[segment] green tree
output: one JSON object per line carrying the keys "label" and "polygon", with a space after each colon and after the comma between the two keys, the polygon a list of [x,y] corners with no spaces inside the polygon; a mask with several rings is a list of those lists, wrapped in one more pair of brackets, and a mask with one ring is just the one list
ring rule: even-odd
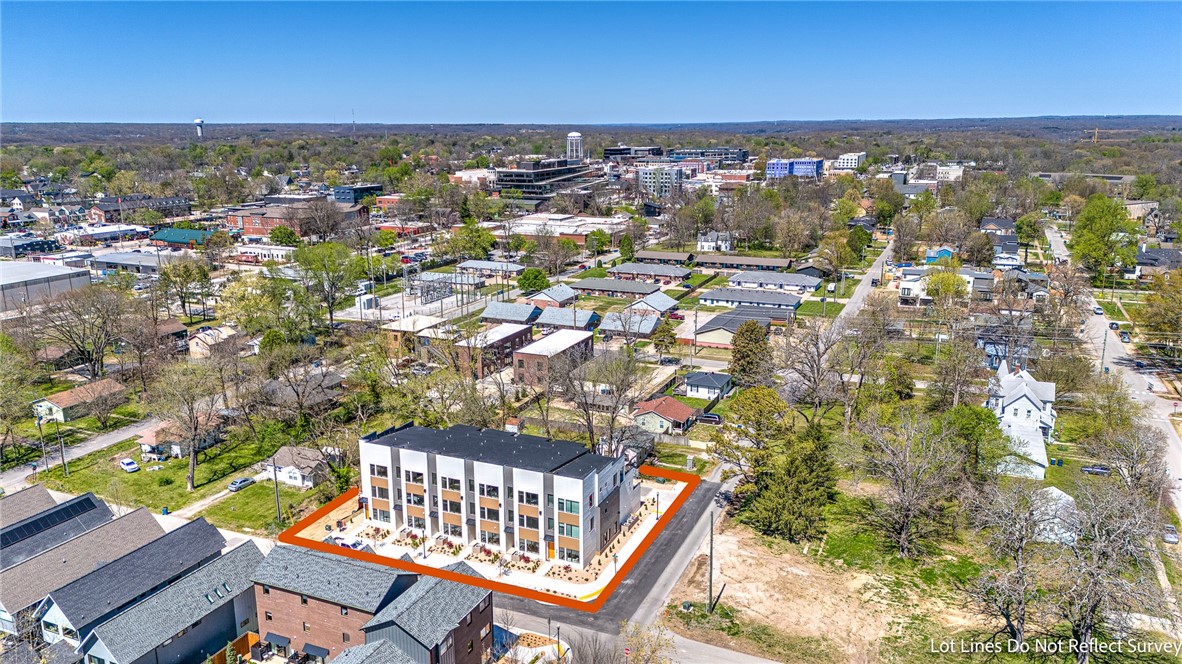
{"label": "green tree", "polygon": [[550,282],[543,270],[535,267],[525,269],[516,281],[519,289],[526,292],[540,291],[550,287]]}
{"label": "green tree", "polygon": [[860,224],[849,231],[847,242],[847,246],[854,255],[860,257],[863,251],[870,243],[872,238],[869,232],[864,229]]}
{"label": "green tree", "polygon": [[811,425],[782,458],[778,458],[760,472],[753,495],[741,511],[740,519],[763,534],[796,542],[820,537],[825,531],[824,509],[836,499],[836,471],[830,458],[828,437],[818,425]]}
{"label": "green tree", "polygon": [[963,446],[964,477],[974,484],[981,484],[995,477],[998,464],[1010,450],[1006,437],[999,426],[997,417],[990,408],[960,404],[949,410],[939,425],[944,427],[952,440],[960,442]]}
{"label": "green tree", "polygon": [[587,239],[587,248],[594,256],[605,252],[609,250],[611,245],[611,235],[606,231],[601,229],[597,229],[588,234]]}
{"label": "green tree", "polygon": [[1035,212],[1030,212],[1018,218],[1015,223],[1016,234],[1020,242],[1028,244],[1036,244],[1042,234],[1042,224],[1041,215]]}
{"label": "green tree", "polygon": [[1131,266],[1134,260],[1137,223],[1129,219],[1123,204],[1116,200],[1097,194],[1090,197],[1077,216],[1069,246],[1074,258],[1094,273],[1103,268],[1120,265]]}
{"label": "green tree", "polygon": [[398,242],[398,237],[396,233],[389,230],[383,229],[376,232],[373,238],[374,246],[385,249],[393,246]]}
{"label": "green tree", "polygon": [[286,345],[287,341],[282,332],[276,329],[268,329],[263,335],[260,341],[258,350],[260,355],[266,355],[279,348]]}
{"label": "green tree", "polygon": [[301,247],[293,253],[293,259],[300,269],[302,280],[306,289],[326,307],[330,329],[334,334],[334,311],[350,296],[358,276],[350,259],[352,254],[346,246],[338,243],[329,242],[321,244]]}
{"label": "green tree", "polygon": [[1182,334],[1182,269],[1163,274],[1154,275],[1153,290],[1145,299],[1144,306],[1134,314],[1135,321],[1152,335],[1159,335],[1172,345],[1176,343],[1177,335]]}
{"label": "green tree", "polygon": [[937,209],[937,201],[933,193],[929,190],[925,190],[912,200],[910,206],[910,211],[925,222]]}
{"label": "green tree", "polygon": [[141,208],[132,212],[128,217],[129,223],[150,227],[159,224],[164,221],[165,217],[161,212],[146,208]]}
{"label": "green tree", "polygon": [[736,384],[743,386],[765,385],[769,382],[772,356],[770,345],[767,338],[767,330],[753,319],[742,323],[735,332],[732,342],[732,356],[728,371]]}
{"label": "green tree", "polygon": [[234,240],[226,231],[218,230],[207,237],[202,247],[208,261],[214,266],[220,265],[230,251],[234,246]]}
{"label": "green tree", "polygon": [[631,235],[625,234],[621,239],[619,247],[620,256],[625,261],[632,261],[634,257],[634,243]]}
{"label": "green tree", "polygon": [[474,220],[470,219],[462,224],[460,228],[452,233],[450,237],[443,246],[444,253],[450,256],[472,259],[472,258],[483,259],[495,243],[495,238],[489,230],[481,226]]}
{"label": "green tree", "polygon": [[836,201],[836,208],[831,217],[834,223],[843,225],[850,220],[860,215],[862,211],[858,203],[847,198],[843,197]]}
{"label": "green tree", "polygon": [[269,239],[270,243],[275,245],[296,247],[301,245],[301,239],[290,227],[280,225],[272,229],[269,234]]}
{"label": "green tree", "polygon": [[1157,180],[1155,176],[1151,174],[1143,174],[1135,177],[1132,187],[1130,189],[1130,199],[1143,200],[1152,198],[1157,188]]}
{"label": "green tree", "polygon": [[658,361],[673,348],[676,343],[676,337],[675,326],[672,320],[668,318],[664,318],[654,331],[650,338],[653,348],[658,352]]}
{"label": "green tree", "polygon": [[199,298],[202,293],[208,289],[210,282],[210,276],[208,268],[204,263],[193,260],[187,259],[166,264],[160,271],[160,285],[167,292],[174,296],[180,305],[185,316],[191,319],[189,305]]}
{"label": "green tree", "polygon": [[792,408],[771,388],[759,386],[745,389],[732,397],[730,406],[724,426],[712,434],[711,453],[723,461],[736,467],[741,479],[736,491],[740,496],[753,490],[758,477],[778,455],[782,454],[792,442]]}
{"label": "green tree", "polygon": [[940,270],[927,276],[926,292],[937,306],[963,301],[968,295],[968,287],[963,278],[956,271]]}

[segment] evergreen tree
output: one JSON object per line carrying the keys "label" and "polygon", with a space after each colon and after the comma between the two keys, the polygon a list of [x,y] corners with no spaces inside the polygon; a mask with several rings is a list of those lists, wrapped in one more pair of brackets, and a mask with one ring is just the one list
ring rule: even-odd
{"label": "evergreen tree", "polygon": [[820,537],[825,531],[824,509],[836,498],[836,472],[830,459],[828,437],[820,427],[815,425],[809,427],[785,456],[775,461],[762,471],[757,481],[757,490],[742,513],[741,519],[763,534],[796,542]]}
{"label": "evergreen tree", "polygon": [[765,385],[770,382],[770,368],[772,364],[772,355],[766,331],[760,324],[753,320],[748,320],[741,324],[734,335],[732,343],[732,357],[729,367],[729,373],[737,384],[743,386]]}
{"label": "evergreen tree", "polygon": [[671,319],[665,317],[654,331],[650,339],[653,347],[658,353],[658,361],[676,345],[676,336],[675,327]]}
{"label": "evergreen tree", "polygon": [[626,261],[632,261],[634,257],[634,244],[631,236],[626,234],[621,239],[619,247],[619,250],[621,258]]}

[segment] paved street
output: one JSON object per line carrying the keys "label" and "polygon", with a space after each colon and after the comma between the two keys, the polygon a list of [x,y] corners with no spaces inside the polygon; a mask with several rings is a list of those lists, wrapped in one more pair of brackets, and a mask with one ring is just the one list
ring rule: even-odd
{"label": "paved street", "polygon": [[834,319],[834,324],[845,323],[852,321],[863,306],[873,289],[871,285],[872,279],[880,279],[883,272],[884,265],[890,254],[893,247],[894,238],[892,237],[886,246],[864,276],[852,295],[846,303],[842,311],[837,314]]}
{"label": "paved street", "polygon": [[[68,461],[110,446],[139,434],[158,423],[158,419],[150,417],[144,420],[98,435],[75,445],[66,448],[66,457]],[[26,486],[26,477],[31,476],[32,470],[27,466],[20,466],[0,473],[0,485],[6,492],[10,493]],[[49,462],[49,469],[59,465],[60,461],[57,457],[57,445],[47,445],[52,456]],[[38,472],[45,469],[39,467]]]}

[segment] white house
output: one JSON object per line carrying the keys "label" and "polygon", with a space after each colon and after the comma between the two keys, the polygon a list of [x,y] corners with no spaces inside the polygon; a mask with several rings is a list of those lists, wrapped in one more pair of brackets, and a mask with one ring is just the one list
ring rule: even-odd
{"label": "white house", "polygon": [[1026,371],[1017,367],[1011,370],[1007,362],[1003,360],[990,386],[990,393],[987,405],[998,416],[1000,428],[1013,442],[1015,454],[1032,463],[1024,464],[1020,462],[1007,464],[1006,473],[1044,479],[1048,460],[1046,445],[1050,439],[1058,415],[1053,406],[1056,389],[1055,383],[1037,381]]}
{"label": "white house", "polygon": [[728,252],[732,251],[733,243],[732,234],[728,232],[723,232],[711,231],[697,236],[697,251],[702,252]]}
{"label": "white house", "polygon": [[277,477],[279,482],[292,486],[305,489],[311,488],[327,478],[329,467],[324,455],[320,450],[305,447],[283,446],[269,459],[263,463],[263,470],[271,477]]}
{"label": "white house", "polygon": [[731,376],[724,373],[700,372],[693,372],[685,376],[686,396],[711,400],[723,396],[729,392],[732,385]]}

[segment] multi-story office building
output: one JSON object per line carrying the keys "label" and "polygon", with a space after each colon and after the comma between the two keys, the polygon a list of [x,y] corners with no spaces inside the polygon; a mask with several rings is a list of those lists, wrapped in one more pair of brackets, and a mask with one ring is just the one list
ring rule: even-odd
{"label": "multi-story office building", "polygon": [[657,167],[655,168],[640,168],[636,170],[639,186],[642,191],[659,198],[665,198],[680,188],[683,177],[682,169],[675,167],[671,168]]}
{"label": "multi-story office building", "polygon": [[592,177],[592,168],[578,160],[562,159],[535,159],[516,163],[516,168],[508,169],[496,169],[496,182],[495,187],[496,191],[519,190],[525,199],[542,200],[550,198],[560,191],[576,185],[580,180]]}
{"label": "multi-story office building", "polygon": [[603,151],[603,157],[604,161],[626,162],[632,161],[640,158],[655,157],[660,157],[663,153],[663,149],[658,146],[632,146],[621,145],[614,147],[605,147]]}
{"label": "multi-story office building", "polygon": [[742,148],[720,147],[712,147],[708,148],[681,148],[672,150],[667,154],[672,160],[681,161],[687,159],[699,159],[718,162],[745,162],[749,156],[749,151]]}
{"label": "multi-story office building", "polygon": [[846,153],[839,156],[833,163],[834,170],[853,170],[858,168],[866,161],[867,152],[858,152],[856,153]]}
{"label": "multi-story office building", "polygon": [[332,190],[332,199],[336,202],[351,205],[359,203],[368,196],[374,196],[375,198],[383,193],[383,186],[380,184],[368,183],[362,184],[334,186]]}
{"label": "multi-story office building", "polygon": [[441,430],[406,425],[366,436],[360,440],[362,494],[367,497],[367,518],[375,525],[386,528],[410,528],[431,539],[440,535],[467,543],[477,541],[493,549],[520,551],[582,567],[615,538],[639,502],[636,469],[620,459],[590,453],[583,444],[460,425]]}
{"label": "multi-story office building", "polygon": [[766,168],[766,179],[772,179],[792,176],[818,178],[823,174],[823,160],[818,158],[797,158],[793,159],[769,159]]}

